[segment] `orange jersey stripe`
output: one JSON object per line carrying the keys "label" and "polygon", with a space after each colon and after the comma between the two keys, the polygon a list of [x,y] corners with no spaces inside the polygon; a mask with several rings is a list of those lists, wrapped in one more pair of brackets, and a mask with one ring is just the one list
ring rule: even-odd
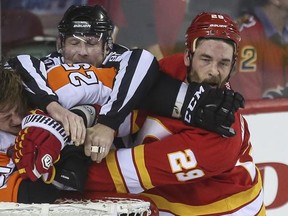
{"label": "orange jersey stripe", "polygon": [[[84,83],[87,80],[95,79],[97,82],[101,82],[106,86],[110,88],[112,88],[114,79],[116,75],[116,70],[113,68],[97,68],[91,65],[87,66],[86,67],[87,63],[83,67],[82,64],[62,64],[64,65],[59,65],[52,68],[48,71],[48,73],[47,77],[48,83],[52,90],[56,91],[64,86],[69,84],[73,84],[73,79],[77,79],[78,81],[82,80]],[[90,75],[94,75],[93,77]]]}
{"label": "orange jersey stripe", "polygon": [[3,181],[0,185],[0,201],[3,202],[17,202],[17,198],[19,186],[22,180],[18,172],[16,172],[10,173],[12,172],[11,168],[12,169],[9,165],[11,163],[10,159],[6,154],[2,153],[0,153],[0,171],[1,181]]}

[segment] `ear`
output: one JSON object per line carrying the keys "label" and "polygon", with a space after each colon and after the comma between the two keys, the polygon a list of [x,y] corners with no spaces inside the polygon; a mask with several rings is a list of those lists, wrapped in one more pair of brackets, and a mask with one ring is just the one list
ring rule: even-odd
{"label": "ear", "polygon": [[191,64],[192,58],[190,50],[186,49],[184,55],[184,62],[185,66],[189,67]]}
{"label": "ear", "polygon": [[62,54],[62,49],[61,40],[59,36],[56,41],[56,50],[60,53]]}
{"label": "ear", "polygon": [[236,66],[236,64],[238,63],[234,62],[231,68],[230,74],[229,75],[228,80],[237,73]]}
{"label": "ear", "polygon": [[103,52],[104,58],[107,56],[110,51],[109,47],[106,41],[103,48]]}

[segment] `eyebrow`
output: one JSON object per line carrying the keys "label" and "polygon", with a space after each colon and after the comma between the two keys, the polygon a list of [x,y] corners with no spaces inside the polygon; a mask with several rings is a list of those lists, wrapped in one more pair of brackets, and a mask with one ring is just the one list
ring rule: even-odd
{"label": "eyebrow", "polygon": [[[203,57],[212,59],[213,57],[207,54],[204,53],[199,56]],[[221,61],[230,62],[231,62],[231,59],[227,58],[222,58]]]}
{"label": "eyebrow", "polygon": [[87,43],[88,42],[84,39],[78,36],[73,34],[73,38],[75,38],[79,40],[85,42],[83,43]]}

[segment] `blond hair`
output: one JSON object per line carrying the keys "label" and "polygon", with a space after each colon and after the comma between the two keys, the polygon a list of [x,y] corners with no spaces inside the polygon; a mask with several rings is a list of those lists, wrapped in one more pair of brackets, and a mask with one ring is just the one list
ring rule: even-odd
{"label": "blond hair", "polygon": [[23,115],[28,111],[28,104],[27,99],[25,95],[20,75],[17,71],[5,66],[1,65],[0,70],[0,112],[6,112],[16,107],[16,112],[17,110],[18,114]]}

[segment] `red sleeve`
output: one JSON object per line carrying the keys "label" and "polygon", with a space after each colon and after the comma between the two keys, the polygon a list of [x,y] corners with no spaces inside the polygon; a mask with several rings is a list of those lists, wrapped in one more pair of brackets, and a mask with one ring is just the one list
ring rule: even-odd
{"label": "red sleeve", "polygon": [[[155,142],[144,145],[145,164],[149,173],[153,185],[172,184],[178,184],[182,182],[198,181],[204,178],[209,178],[232,168],[235,164],[237,160],[238,154],[241,148],[242,144],[241,134],[238,133],[237,135],[231,138],[225,138],[214,133],[198,128],[190,128],[178,121],[170,119],[165,119],[166,132],[171,131],[175,135],[169,136],[169,135]],[[241,125],[234,125],[236,131],[242,131],[239,127]],[[161,168],[159,169],[159,164],[161,164]],[[163,124],[164,117],[161,122]],[[137,152],[137,148],[133,151]],[[222,151],[222,155],[218,153]]]}
{"label": "red sleeve", "polygon": [[122,149],[109,153],[105,161],[99,164],[95,163],[90,167],[90,173],[88,178],[87,189],[97,191],[103,191],[116,189],[117,192],[123,192],[138,193],[156,186],[198,181],[218,174],[233,168],[238,158],[240,149],[242,148],[242,140],[240,132],[240,121],[238,117],[234,126],[235,131],[239,131],[236,136],[229,138],[222,137],[215,133],[210,132],[197,128],[191,128],[185,125],[180,121],[166,118],[167,121],[164,123],[165,118],[148,118],[148,124],[146,121],[142,129],[147,131],[144,136],[144,131],[139,131],[139,136],[145,140],[149,139],[151,141],[158,140],[144,145],[139,145],[131,149]]}

